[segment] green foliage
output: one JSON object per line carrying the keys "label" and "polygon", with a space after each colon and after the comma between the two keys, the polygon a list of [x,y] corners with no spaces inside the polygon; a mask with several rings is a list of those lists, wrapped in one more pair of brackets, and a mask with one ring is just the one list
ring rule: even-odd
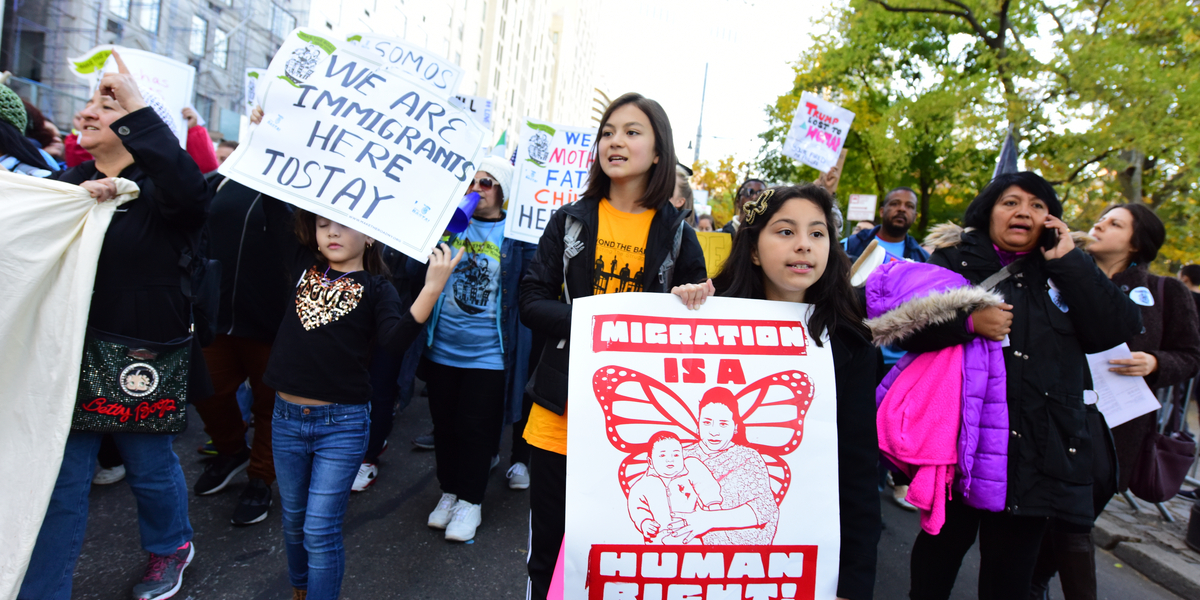
{"label": "green foliage", "polygon": [[694,189],[706,190],[709,194],[708,204],[711,208],[715,222],[721,226],[733,217],[733,197],[741,183],[749,174],[749,166],[744,162],[735,163],[733,156],[720,159],[714,169],[707,161],[696,161],[692,166],[694,174],[691,178],[690,183]]}

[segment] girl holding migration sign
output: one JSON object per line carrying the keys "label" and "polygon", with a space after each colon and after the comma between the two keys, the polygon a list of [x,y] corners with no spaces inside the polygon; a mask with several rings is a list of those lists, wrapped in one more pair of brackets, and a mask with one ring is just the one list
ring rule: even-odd
{"label": "girl holding migration sign", "polygon": [[[838,468],[841,540],[837,597],[851,599],[872,598],[881,521],[875,470],[878,448],[876,436],[874,383],[877,358],[865,325],[863,310],[850,284],[849,260],[831,235],[833,197],[824,188],[811,184],[768,189],[743,206],[743,221],[734,238],[730,255],[713,283],[721,296],[805,303],[810,305],[809,329],[815,344],[822,345],[825,334],[832,345],[837,392]],[[739,449],[730,436],[702,434],[701,442],[684,449],[685,455],[699,458],[721,482],[723,502],[719,508],[696,511],[670,527],[671,535],[704,538],[706,543],[726,543],[704,536],[752,535],[756,527],[773,529],[774,523],[757,515],[769,515],[755,500],[769,496],[769,489],[754,498],[736,474],[745,469],[746,460],[727,461],[728,452]],[[724,418],[740,427],[743,415],[733,413],[737,403],[707,403],[701,402],[700,421],[702,432],[707,420]],[[695,306],[699,286],[684,286],[674,291],[690,306]],[[734,537],[744,543],[764,543],[752,537]]]}
{"label": "girl holding migration sign", "polygon": [[670,123],[660,103],[629,92],[612,102],[602,117],[587,189],[578,201],[555,212],[545,230],[528,273],[521,286],[521,320],[534,332],[547,336],[547,344],[528,388],[535,402],[523,435],[531,446],[531,544],[528,565],[531,599],[545,600],[564,535],[567,451],[567,380],[572,298],[625,291],[666,292],[679,285],[706,282],[704,257],[694,231],[684,223],[684,214],[669,203],[675,186],[675,156]]}

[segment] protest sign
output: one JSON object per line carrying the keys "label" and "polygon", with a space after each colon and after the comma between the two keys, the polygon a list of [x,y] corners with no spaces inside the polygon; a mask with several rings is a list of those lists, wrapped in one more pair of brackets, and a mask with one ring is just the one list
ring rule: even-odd
{"label": "protest sign", "polygon": [[147,51],[106,44],[95,47],[80,57],[68,59],[69,70],[89,83],[89,96],[98,86],[104,72],[118,72],[116,61],[110,57],[113,50],[117,50],[141,91],[153,94],[164,104],[173,121],[172,127],[180,141],[181,147],[186,147],[187,124],[182,115],[183,108],[190,106],[193,100],[195,77],[195,68],[190,65]]}
{"label": "protest sign", "polygon": [[711,297],[699,311],[691,311],[669,294],[622,293],[579,298],[573,304],[570,363],[566,500],[564,598],[598,600],[623,598],[758,599],[834,599],[838,580],[840,543],[835,377],[830,343],[818,348],[808,333],[806,304]]}
{"label": "protest sign", "polygon": [[384,64],[388,70],[406,73],[426,81],[429,85],[445,93],[452,94],[456,92],[465,72],[462,68],[424,48],[399,39],[367,33],[349,35],[347,41],[372,51]]}
{"label": "protest sign", "polygon": [[835,166],[854,118],[854,113],[822,99],[818,96],[809,92],[803,92],[790,129],[783,147],[783,154],[823,172],[828,171]]}
{"label": "protest sign", "polygon": [[492,124],[493,102],[489,99],[477,96],[457,95],[452,98],[459,103],[460,108],[462,108],[472,115],[477,121],[489,129]]}
{"label": "protest sign", "polygon": [[873,221],[875,215],[877,204],[877,195],[851,194],[849,198],[846,221],[860,221],[862,220]]}
{"label": "protest sign", "polygon": [[711,278],[716,276],[731,252],[732,246],[732,235],[722,232],[696,232],[697,237],[703,251],[706,264],[707,276]]}
{"label": "protest sign", "polygon": [[263,77],[267,70],[263,68],[255,68],[253,69],[246,69],[245,75],[243,107],[246,116],[251,116],[255,107],[259,104],[258,93],[258,88],[265,85],[265,81]]}
{"label": "protest sign", "polygon": [[358,230],[424,263],[463,196],[482,156],[487,131],[464,111],[451,105],[449,95],[406,73],[386,70],[379,58],[352,44],[337,45],[300,28],[289,34],[264,76],[269,85],[259,88],[265,118],[221,167],[221,173],[247,186]]}
{"label": "protest sign", "polygon": [[505,237],[536,244],[554,212],[559,208],[575,201],[587,188],[589,170],[594,159],[592,147],[595,141],[595,129],[591,127],[571,127],[527,118],[521,129],[515,165],[517,172],[514,182],[515,191],[510,196],[505,228]]}

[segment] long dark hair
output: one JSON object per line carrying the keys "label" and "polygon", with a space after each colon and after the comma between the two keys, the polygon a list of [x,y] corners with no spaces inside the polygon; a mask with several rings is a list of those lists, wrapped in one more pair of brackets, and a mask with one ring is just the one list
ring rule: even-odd
{"label": "long dark hair", "polygon": [[754,264],[753,258],[761,233],[776,212],[789,200],[798,199],[809,201],[819,207],[830,227],[828,263],[822,275],[805,293],[805,302],[812,305],[809,328],[815,342],[820,347],[822,335],[827,332],[831,334],[839,327],[850,327],[869,340],[870,332],[863,323],[866,315],[850,282],[850,261],[836,238],[836,233],[832,228],[834,199],[828,191],[814,184],[799,185],[770,188],[775,191],[768,200],[765,212],[742,224],[734,236],[732,249],[720,272],[712,281],[719,295],[742,298],[765,299],[764,274],[761,266]]}
{"label": "long dark hair", "polygon": [[[312,251],[319,263],[328,264],[327,260],[320,251],[316,235],[316,222],[318,215],[302,209],[294,209],[294,232],[301,245]],[[383,257],[383,244],[377,241],[373,244],[366,247],[363,257],[363,268],[368,273],[374,275],[390,276],[390,271]]]}
{"label": "long dark hair", "polygon": [[1153,210],[1142,204],[1121,204],[1108,207],[1101,213],[1101,218],[1113,210],[1123,208],[1130,212],[1133,219],[1130,243],[1134,250],[1131,257],[1131,262],[1146,266],[1155,259],[1159,250],[1165,241],[1165,226]]}
{"label": "long dark hair", "polygon": [[611,183],[611,179],[603,171],[599,154],[599,141],[603,133],[603,129],[615,111],[625,105],[632,104],[648,116],[655,138],[654,150],[660,160],[650,168],[649,179],[644,195],[637,201],[638,206],[648,209],[660,209],[673,195],[676,177],[676,159],[670,122],[663,108],[658,102],[636,93],[627,93],[612,101],[601,118],[592,152],[593,163],[590,168],[588,187],[581,197],[598,199],[608,197]]}
{"label": "long dark hair", "polygon": [[967,207],[964,216],[964,225],[981,231],[986,234],[989,232],[990,220],[993,207],[1005,190],[1014,185],[1046,202],[1050,214],[1057,218],[1062,216],[1062,206],[1051,184],[1039,175],[1029,171],[1014,173],[1007,173],[996,176]]}

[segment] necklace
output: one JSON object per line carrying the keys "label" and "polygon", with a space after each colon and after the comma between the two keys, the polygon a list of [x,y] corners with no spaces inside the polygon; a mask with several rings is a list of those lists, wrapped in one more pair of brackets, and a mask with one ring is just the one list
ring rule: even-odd
{"label": "necklace", "polygon": [[331,267],[327,266],[322,277],[323,281],[319,282],[322,286],[327,288],[331,286],[339,280],[358,271],[350,271],[342,274],[342,275],[331,281],[328,278],[328,273]]}

